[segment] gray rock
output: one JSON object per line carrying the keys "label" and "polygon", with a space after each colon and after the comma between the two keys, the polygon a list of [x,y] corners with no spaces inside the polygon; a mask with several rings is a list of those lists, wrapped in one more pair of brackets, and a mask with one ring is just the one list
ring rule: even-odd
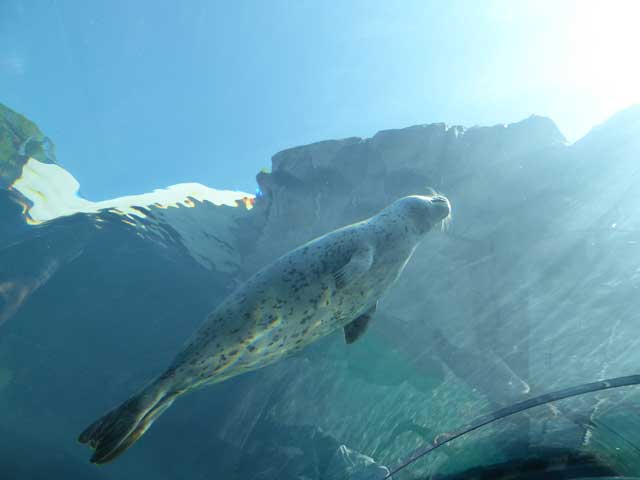
{"label": "gray rock", "polygon": [[[637,337],[640,277],[640,173],[636,166],[640,151],[640,116],[637,107],[622,113],[569,146],[551,120],[535,116],[511,125],[467,128],[437,124],[382,131],[369,139],[350,138],[288,149],[273,156],[273,172],[257,175],[261,191],[254,208],[238,216],[208,204],[157,214],[152,233],[145,222],[126,223],[109,211],[85,217],[66,217],[35,227],[24,222],[20,199],[0,190],[0,214],[13,219],[0,225],[0,258],[29,258],[28,262],[0,262],[2,292],[28,291],[0,332],[0,359],[13,380],[0,394],[1,406],[16,413],[6,420],[10,428],[24,428],[32,436],[72,439],[94,416],[128,396],[167,363],[209,310],[243,279],[280,254],[326,231],[367,217],[400,196],[436,189],[450,197],[454,220],[448,231],[432,234],[416,252],[394,289],[384,298],[367,334],[349,349],[339,333],[278,364],[216,386],[178,402],[133,451],[104,474],[106,478],[132,478],[134,473],[152,472],[157,479],[179,478],[188,464],[193,478],[248,478],[277,478],[280,459],[289,459],[291,477],[316,479],[327,462],[314,462],[312,452],[324,451],[335,469],[369,465],[367,457],[391,466],[422,444],[502,404],[561,387],[634,372],[640,360]],[[602,397],[580,401],[457,441],[411,468],[417,476],[459,469],[560,439],[563,447],[580,448],[586,432],[580,418],[599,418],[611,401]],[[221,247],[213,253],[190,247],[189,241],[213,234],[224,225],[224,235],[210,240]],[[318,449],[300,433],[306,426],[335,440]],[[234,477],[233,469],[248,455],[260,463],[243,463],[245,477]],[[558,415],[562,418],[563,436],[555,435]],[[223,250],[230,263],[218,269]],[[338,453],[340,445],[348,445],[351,455]],[[47,262],[59,262],[55,271],[46,267]],[[622,406],[630,391],[616,400]],[[614,456],[611,465],[625,464]]]}

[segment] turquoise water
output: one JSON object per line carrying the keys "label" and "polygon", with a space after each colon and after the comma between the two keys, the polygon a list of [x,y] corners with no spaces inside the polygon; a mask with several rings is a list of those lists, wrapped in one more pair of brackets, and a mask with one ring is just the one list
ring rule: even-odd
{"label": "turquoise water", "polygon": [[[640,203],[640,109],[634,105],[601,120],[593,111],[547,116],[570,106],[539,94],[517,95],[504,73],[521,64],[512,57],[526,43],[513,31],[534,32],[525,7],[508,22],[495,22],[500,1],[486,5],[406,2],[403,8],[353,2],[341,8],[307,2],[167,5],[7,1],[0,7],[0,175],[0,480],[76,479],[377,480],[460,479],[640,478],[639,390],[634,380],[639,373]],[[423,198],[374,232],[379,241],[337,248],[326,255],[312,249],[308,276],[284,267],[258,288],[263,304],[235,294],[254,274],[305,243],[370,218],[410,194]],[[78,439],[84,429],[160,376],[186,347],[183,364],[214,372],[215,384],[186,393],[195,380],[149,388],[91,438],[116,438],[104,466]],[[463,72],[496,56],[472,40],[486,34],[489,47],[514,38],[491,77],[512,103],[491,102]],[[198,328],[221,305],[224,319],[207,330],[210,363],[200,365],[188,343]],[[447,197],[450,217],[437,216],[436,193]],[[303,348],[278,356],[298,338],[311,339]],[[342,302],[363,302],[346,319]],[[367,297],[385,278],[389,284],[378,298]],[[478,21],[462,34],[461,21],[475,15]],[[294,315],[285,306],[310,304]],[[282,290],[293,275],[297,288]],[[251,362],[268,354],[278,361]],[[469,63],[453,54],[468,51]]]}
{"label": "turquoise water", "polygon": [[[68,188],[73,184],[54,156],[36,158],[49,142],[32,123],[3,107],[4,160],[12,161],[2,199],[5,230],[2,247],[2,335],[0,339],[0,398],[3,410],[3,467],[9,478],[211,478],[379,478],[487,414],[552,391],[635,372],[635,267],[634,189],[608,190],[612,178],[632,185],[635,177],[620,174],[639,146],[630,132],[613,133],[634,111],[625,112],[572,147],[562,143],[551,121],[535,118],[504,128],[448,130],[439,125],[386,132],[371,139],[330,142],[285,151],[275,156],[273,172],[258,175],[261,196],[188,187],[153,193],[99,204],[79,200]],[[87,425],[134,393],[162,371],[209,312],[259,268],[314,236],[373,214],[395,198],[421,188],[411,178],[430,174],[421,168],[444,143],[460,170],[485,151],[498,149],[521,163],[507,170],[503,161],[485,164],[502,176],[471,177],[457,177],[451,169],[439,190],[448,193],[455,219],[445,229],[431,229],[397,280],[382,297],[368,329],[348,346],[339,328],[289,358],[180,398],[131,449],[101,469],[88,463],[88,451],[74,440]],[[393,478],[508,478],[551,478],[630,476],[637,474],[637,390],[630,385],[541,404],[527,411],[508,409],[509,415],[451,441],[402,468]],[[392,148],[414,163],[415,173],[378,174]],[[309,162],[324,162],[328,171],[341,172],[342,182],[316,182],[316,170]],[[602,177],[596,162],[606,150],[618,165]],[[542,198],[559,213],[549,220],[550,206],[539,208]],[[566,174],[579,164],[579,182]],[[489,191],[501,200],[481,203]],[[590,217],[588,230],[575,226]],[[376,195],[366,195],[377,182]],[[33,153],[23,154],[25,141]]]}

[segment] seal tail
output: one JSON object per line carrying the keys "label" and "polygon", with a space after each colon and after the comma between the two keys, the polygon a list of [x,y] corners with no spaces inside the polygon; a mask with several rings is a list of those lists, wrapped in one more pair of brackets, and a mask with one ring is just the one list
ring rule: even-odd
{"label": "seal tail", "polygon": [[178,392],[168,393],[156,383],[152,383],[151,385],[132,397],[116,408],[109,412],[92,424],[81,433],[78,439],[81,443],[86,444],[95,451],[90,461],[96,464],[102,464],[112,461],[136,442],[147,430],[151,425],[173,402],[179,394]]}

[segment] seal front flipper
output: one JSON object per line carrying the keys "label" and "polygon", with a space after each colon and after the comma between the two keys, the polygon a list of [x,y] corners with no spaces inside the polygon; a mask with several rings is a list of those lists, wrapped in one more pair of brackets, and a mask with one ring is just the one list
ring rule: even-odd
{"label": "seal front flipper", "polygon": [[372,265],[374,252],[372,247],[368,244],[364,244],[354,252],[348,262],[334,273],[334,277],[337,289],[343,288],[356,280],[368,271]]}
{"label": "seal front flipper", "polygon": [[376,310],[377,302],[372,308],[365,313],[361,315],[351,322],[344,327],[344,334],[346,343],[350,344],[354,342],[363,335],[366,330],[371,319]]}

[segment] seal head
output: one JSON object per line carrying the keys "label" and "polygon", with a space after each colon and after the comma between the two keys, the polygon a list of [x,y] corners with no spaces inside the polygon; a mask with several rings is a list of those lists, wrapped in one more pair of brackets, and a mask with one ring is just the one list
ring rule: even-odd
{"label": "seal head", "polygon": [[451,213],[451,207],[449,201],[445,196],[438,195],[432,196],[413,196],[405,197],[404,201],[407,205],[409,215],[417,230],[424,234],[428,232],[433,226],[439,222],[443,221],[449,217]]}
{"label": "seal head", "polygon": [[379,217],[386,222],[391,217],[397,217],[403,219],[403,221],[410,229],[413,234],[421,237],[431,230],[434,226],[441,222],[445,223],[451,217],[451,206],[449,200],[444,196],[437,194],[428,196],[414,195],[404,197],[397,200],[387,207],[374,218]]}

